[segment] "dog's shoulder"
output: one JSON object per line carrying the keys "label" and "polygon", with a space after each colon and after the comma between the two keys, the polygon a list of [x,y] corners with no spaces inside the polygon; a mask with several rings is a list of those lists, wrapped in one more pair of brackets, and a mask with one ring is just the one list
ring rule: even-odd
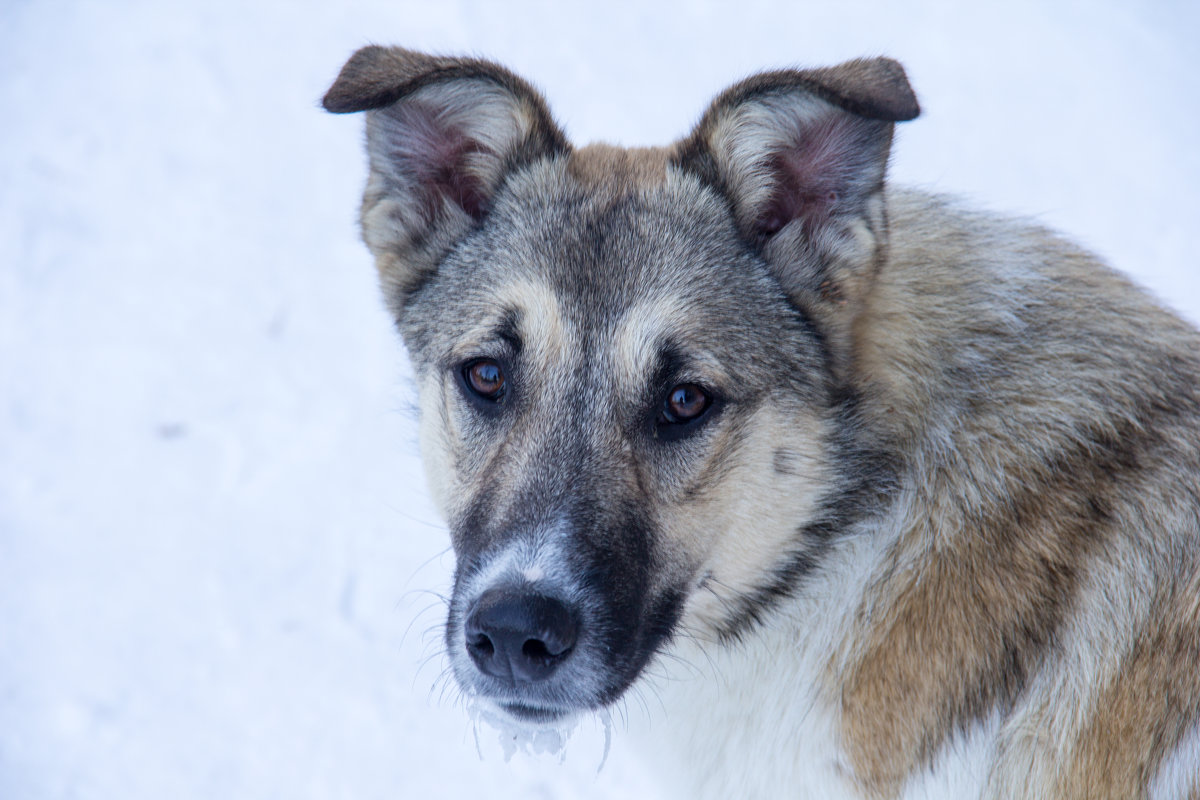
{"label": "dog's shoulder", "polygon": [[982,723],[994,708],[1006,709],[992,779],[1015,797],[1039,787],[1072,796],[1134,796],[1195,722],[1200,701],[1200,621],[1195,610],[1200,569],[1200,335],[1090,253],[1034,223],[966,210],[953,200],[909,191],[890,192],[890,259],[881,267],[858,328],[856,361],[861,390],[907,462],[904,514],[863,607],[855,645],[841,689],[849,748],[868,784],[895,789],[952,736]]}

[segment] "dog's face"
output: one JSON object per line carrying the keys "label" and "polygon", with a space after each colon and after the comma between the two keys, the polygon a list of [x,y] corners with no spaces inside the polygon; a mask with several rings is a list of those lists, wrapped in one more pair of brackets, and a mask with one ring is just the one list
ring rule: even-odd
{"label": "dog's face", "polygon": [[679,176],[640,196],[599,196],[570,175],[565,160],[513,178],[487,219],[453,251],[408,308],[404,330],[419,371],[422,412],[422,447],[435,493],[451,527],[458,564],[446,638],[459,680],[519,713],[543,714],[604,704],[621,694],[676,626],[690,597],[706,602],[710,624],[724,618],[716,598],[750,589],[774,566],[781,544],[747,536],[747,525],[776,539],[805,518],[820,485],[826,379],[819,343],[760,262],[737,239],[729,213],[693,179]]}
{"label": "dog's face", "polygon": [[[368,47],[353,58],[325,100],[330,110],[367,110],[372,172],[362,222],[416,369],[420,389],[422,448],[432,490],[449,523],[458,561],[445,638],[459,684],[522,718],[549,719],[616,700],[681,627],[696,635],[734,636],[820,559],[841,516],[845,485],[845,349],[852,327],[845,311],[883,243],[882,172],[893,119],[908,113],[881,101],[908,87],[891,62],[854,62],[845,73],[778,73],[753,79],[721,96],[691,138],[668,150],[625,151],[601,146],[572,150],[528,85],[492,64]],[[856,114],[813,93],[852,97]],[[853,91],[854,70],[873,92]]]}

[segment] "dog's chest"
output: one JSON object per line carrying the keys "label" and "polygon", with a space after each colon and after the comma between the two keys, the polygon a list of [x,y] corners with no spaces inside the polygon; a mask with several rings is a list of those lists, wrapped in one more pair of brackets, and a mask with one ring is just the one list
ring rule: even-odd
{"label": "dog's chest", "polygon": [[[818,798],[825,800],[864,797],[855,785],[852,764],[841,746],[841,724],[837,704],[829,701],[827,658],[842,622],[838,613],[805,616],[811,623],[803,636],[794,624],[767,627],[737,646],[703,649],[687,639],[678,643],[667,657],[660,659],[646,684],[639,687],[650,715],[632,715],[636,735],[645,741],[643,749],[660,772],[666,798]],[[980,797],[984,792],[998,721],[953,740],[937,754],[930,768],[911,777],[900,797],[926,800]]]}
{"label": "dog's chest", "polygon": [[847,765],[837,743],[836,716],[816,692],[810,665],[796,658],[782,670],[774,660],[787,645],[776,637],[756,640],[737,652],[726,650],[706,653],[689,644],[676,648],[672,658],[663,659],[649,686],[643,689],[651,713],[646,729],[638,733],[647,738],[646,749],[660,766],[666,797],[693,798],[840,797],[853,796]]}

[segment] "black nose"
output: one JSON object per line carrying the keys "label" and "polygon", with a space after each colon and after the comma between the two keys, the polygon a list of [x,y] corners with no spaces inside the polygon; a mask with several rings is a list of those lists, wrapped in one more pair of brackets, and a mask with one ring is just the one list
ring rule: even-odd
{"label": "black nose", "polygon": [[467,652],[482,672],[510,683],[543,681],[570,655],[578,634],[578,625],[572,611],[561,601],[529,591],[516,589],[494,589],[482,594],[468,612],[464,627]]}

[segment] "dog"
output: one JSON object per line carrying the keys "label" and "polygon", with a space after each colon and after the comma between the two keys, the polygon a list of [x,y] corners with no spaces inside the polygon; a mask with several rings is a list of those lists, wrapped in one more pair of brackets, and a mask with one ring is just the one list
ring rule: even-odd
{"label": "dog", "polygon": [[532,85],[495,63],[370,45],[352,56],[322,101],[331,113],[365,112],[369,169],[360,222],[418,381],[423,461],[457,558],[444,641],[460,687],[515,719],[544,723],[613,705],[630,691],[658,694],[665,710],[651,730],[671,785],[686,797],[1200,798],[1200,334],[1095,257],[1040,226],[965,209],[953,199],[889,185],[885,174],[895,125],[920,114],[903,67],[886,57],[754,75],[719,94],[688,136],[663,148],[573,147]]}

